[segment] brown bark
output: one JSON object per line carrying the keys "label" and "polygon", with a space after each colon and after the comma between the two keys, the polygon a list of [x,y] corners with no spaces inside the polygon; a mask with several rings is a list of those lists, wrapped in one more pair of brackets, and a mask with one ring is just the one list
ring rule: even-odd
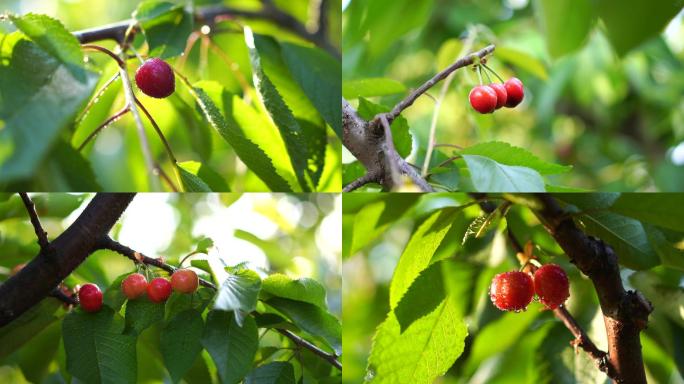
{"label": "brown bark", "polygon": [[132,200],[135,194],[129,193],[122,194],[104,193],[98,193],[72,225],[71,225],[34,258],[18,273],[10,278],[0,286],[0,327],[8,324],[51,293],[55,287],[77,267],[96,249],[97,241],[108,233]]}

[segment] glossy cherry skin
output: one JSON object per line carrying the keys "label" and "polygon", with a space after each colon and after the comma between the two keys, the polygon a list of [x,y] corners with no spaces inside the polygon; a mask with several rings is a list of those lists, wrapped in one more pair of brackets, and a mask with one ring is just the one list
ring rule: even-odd
{"label": "glossy cherry skin", "polygon": [[513,77],[505,82],[504,86],[507,93],[507,100],[505,106],[509,108],[513,108],[521,103],[524,97],[524,88],[522,83],[518,78]]}
{"label": "glossy cherry skin", "polygon": [[97,285],[91,284],[85,284],[79,289],[78,294],[79,302],[82,309],[87,312],[95,312],[99,311],[102,306],[103,300],[103,295],[101,291]]}
{"label": "glossy cherry skin", "polygon": [[569,289],[569,281],[566,273],[561,267],[555,264],[545,264],[534,272],[534,283],[535,291],[541,302],[545,307],[552,310],[557,308],[561,305],[568,299],[570,294]]}
{"label": "glossy cherry skin", "polygon": [[167,279],[158,277],[154,279],[148,284],[147,289],[147,294],[151,302],[159,303],[163,302],[171,295],[172,289],[171,283]]}
{"label": "glossy cherry skin", "polygon": [[146,61],[137,69],[135,77],[136,83],[140,90],[147,95],[156,98],[163,98],[167,97],[173,93],[175,89],[175,78],[172,68],[164,61],[158,58],[153,58]]}
{"label": "glossy cherry skin", "polygon": [[525,310],[532,300],[534,293],[533,279],[527,273],[515,271],[498,274],[493,278],[490,290],[490,297],[494,305],[498,308],[505,311],[516,311]]}
{"label": "glossy cherry skin", "polygon": [[186,269],[178,269],[171,277],[171,284],[174,290],[181,293],[191,293],[195,292],[199,284],[199,280],[197,275],[194,271]]}
{"label": "glossy cherry skin", "polygon": [[121,286],[123,294],[130,300],[135,299],[145,294],[147,289],[148,283],[146,277],[139,273],[135,273],[126,277],[123,281]]}
{"label": "glossy cherry skin", "polygon": [[504,85],[503,84],[495,83],[494,83],[487,85],[491,88],[496,92],[497,97],[497,101],[495,109],[498,109],[502,107],[506,104],[507,98],[507,92]]}
{"label": "glossy cherry skin", "polygon": [[489,113],[495,110],[497,103],[497,95],[494,89],[487,86],[480,85],[473,88],[469,94],[469,100],[472,107],[477,111],[483,114]]}

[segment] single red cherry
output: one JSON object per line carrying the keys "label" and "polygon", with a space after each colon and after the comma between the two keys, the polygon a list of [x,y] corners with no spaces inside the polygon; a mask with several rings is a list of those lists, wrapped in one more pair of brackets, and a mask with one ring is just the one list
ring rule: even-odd
{"label": "single red cherry", "polygon": [[147,279],[142,274],[138,273],[134,273],[126,277],[123,281],[121,285],[122,290],[125,296],[130,300],[135,299],[141,296],[146,292],[148,284]]}
{"label": "single red cherry", "polygon": [[524,90],[522,82],[517,78],[513,77],[505,82],[504,86],[507,93],[507,100],[505,106],[511,109],[521,103],[524,97]]}
{"label": "single red cherry", "polygon": [[167,279],[158,277],[154,279],[148,284],[147,289],[147,294],[149,298],[152,302],[159,303],[163,302],[170,296],[172,289],[171,283]]}
{"label": "single red cherry", "polygon": [[495,91],[491,88],[487,86],[475,86],[469,94],[469,99],[472,107],[477,111],[483,114],[489,113],[495,110],[497,103],[497,95]]}
{"label": "single red cherry", "polygon": [[79,289],[78,294],[79,302],[82,309],[87,312],[95,312],[99,311],[102,306],[103,300],[103,295],[101,291],[97,285],[88,283],[84,285]]}
{"label": "single red cherry", "polygon": [[195,292],[199,284],[199,280],[197,275],[194,271],[186,269],[178,269],[171,277],[171,284],[174,290],[181,293],[191,293]]}
{"label": "single red cherry", "polygon": [[569,281],[566,273],[561,267],[555,264],[546,264],[539,268],[534,274],[534,285],[536,293],[543,305],[552,310],[557,308],[565,302],[569,296]]}
{"label": "single red cherry", "polygon": [[488,87],[492,88],[495,92],[497,96],[497,101],[495,109],[498,109],[505,105],[507,100],[507,94],[505,86],[502,84],[497,83],[493,83],[488,85]]}
{"label": "single red cherry", "polygon": [[517,311],[526,309],[527,305],[531,302],[534,295],[534,290],[532,278],[527,273],[516,271],[512,271],[496,275],[492,281],[490,289],[490,297],[494,305],[501,310],[510,311]]}
{"label": "single red cherry", "polygon": [[153,58],[146,61],[137,69],[135,77],[136,83],[140,90],[147,95],[156,98],[164,98],[172,94],[175,89],[175,80],[172,68],[164,61],[158,58]]}

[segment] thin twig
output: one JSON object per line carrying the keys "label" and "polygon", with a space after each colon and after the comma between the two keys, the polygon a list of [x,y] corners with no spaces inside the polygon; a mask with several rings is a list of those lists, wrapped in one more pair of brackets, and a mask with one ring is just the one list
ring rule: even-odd
{"label": "thin twig", "polygon": [[174,164],[177,162],[177,161],[169,144],[161,130],[158,125],[154,119],[138,98],[134,96],[135,103],[137,104],[146,116],[160,138],[166,150],[167,154]]}
{"label": "thin twig", "polygon": [[355,190],[369,183],[378,181],[376,175],[371,173],[366,173],[366,174],[348,184],[343,188],[343,192],[350,192]]}
{"label": "thin twig", "polygon": [[[105,236],[97,242],[97,249],[107,249],[118,253],[128,258],[137,263],[154,266],[164,270],[171,274],[173,274],[178,268],[172,266],[162,261],[162,260],[149,257],[126,246],[114,240],[110,236]],[[211,282],[200,278],[199,281],[200,285],[216,290],[217,289],[216,285]]]}
{"label": "thin twig", "polygon": [[76,295],[68,295],[63,292],[60,288],[61,287],[56,287],[51,291],[49,295],[65,303],[65,304],[72,305],[74,306],[79,304],[78,300]]}
{"label": "thin twig", "polygon": [[89,101],[84,109],[75,121],[74,126],[78,125],[85,117],[90,109],[98,100],[108,88],[119,76],[119,72],[118,72],[113,76],[105,83],[103,85]]}
{"label": "thin twig", "polygon": [[125,62],[119,57],[115,54],[109,50],[103,47],[97,45],[87,44],[80,45],[83,49],[92,50],[98,51],[106,54],[116,61],[117,61],[118,66],[125,69]]}
{"label": "thin twig", "polygon": [[43,228],[41,224],[37,213],[35,209],[35,205],[26,192],[20,192],[19,194],[25,206],[30,218],[31,223],[33,227],[39,243],[42,252],[46,252],[50,249],[50,245],[49,241],[47,237],[47,232]]}
{"label": "thin twig", "polygon": [[157,164],[155,164],[155,170],[160,177],[169,187],[172,191],[173,192],[179,192],[179,190],[172,181],[171,179],[161,167]]}
{"label": "thin twig", "polygon": [[81,151],[99,132],[129,111],[128,105],[124,106],[124,107],[102,123],[92,132],[89,135],[77,149],[77,151]]}
{"label": "thin twig", "polygon": [[305,348],[309,350],[313,353],[324,359],[324,360],[340,370],[342,370],[342,365],[339,361],[335,355],[326,352],[302,338],[288,330],[284,329],[276,328],[277,332],[287,337],[291,340],[297,345]]}

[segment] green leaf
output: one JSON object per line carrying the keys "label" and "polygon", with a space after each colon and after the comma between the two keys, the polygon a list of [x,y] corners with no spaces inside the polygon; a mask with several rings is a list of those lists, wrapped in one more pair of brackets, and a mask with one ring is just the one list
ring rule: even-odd
{"label": "green leaf", "polygon": [[342,345],[341,334],[341,325],[338,319],[327,311],[309,303],[276,297],[272,297],[265,302],[289,318],[296,326],[312,335],[321,339],[338,354],[340,354]]}
{"label": "green leaf", "polygon": [[[399,116],[391,123],[390,127],[396,151],[398,152],[401,157],[406,157],[411,153],[412,147],[412,138],[407,121],[403,116]],[[390,111],[390,108],[377,104],[371,102],[364,98],[360,98],[357,111],[360,117],[367,120],[374,118],[377,114]]]}
{"label": "green leaf", "polygon": [[238,325],[242,326],[245,314],[255,310],[258,297],[261,287],[261,280],[259,276],[256,272],[246,269],[240,269],[228,274],[229,275],[220,287],[214,305],[214,309],[229,311],[233,311]]}
{"label": "green leaf", "polygon": [[165,304],[159,304],[164,310],[164,318],[166,322],[172,319],[182,312],[189,310],[194,310],[200,313],[204,310],[213,299],[216,291],[207,287],[200,286],[196,292],[192,295],[173,292],[167,300]]}
{"label": "green leaf", "polygon": [[489,158],[501,164],[513,166],[521,166],[533,169],[543,175],[565,173],[571,170],[573,166],[564,166],[551,163],[542,160],[530,152],[522,148],[513,146],[508,143],[497,141],[476,144],[456,152],[462,155],[477,155]]}
{"label": "green leaf", "polygon": [[650,271],[641,271],[630,275],[629,282],[654,304],[660,313],[664,314],[680,327],[684,327],[684,319],[681,315],[681,309],[684,305],[684,293],[680,287],[673,287],[663,283],[659,276]]}
{"label": "green leaf", "polygon": [[401,82],[387,78],[367,78],[363,79],[349,80],[343,82],[342,87],[342,91],[343,97],[349,100],[360,98],[366,98],[378,96],[383,96],[402,93],[406,92],[406,87]]}
{"label": "green leaf", "polygon": [[258,367],[245,378],[245,384],[294,384],[296,383],[293,366],[289,363],[285,362],[273,362],[268,364]]}
{"label": "green leaf", "polygon": [[678,231],[684,231],[684,195],[680,194],[672,193],[651,194],[647,193],[636,194],[630,193],[622,193],[610,208],[611,211],[622,215],[631,217],[641,221]]}
{"label": "green leaf", "polygon": [[98,191],[103,189],[97,182],[97,178],[89,162],[77,151],[62,140],[58,140],[47,159],[38,170],[36,178],[40,180],[40,186],[35,188],[52,192],[63,191],[67,192],[76,191]]}
{"label": "green leaf", "polygon": [[58,301],[51,298],[46,298],[25,312],[20,316],[8,324],[0,328],[0,359],[3,359],[21,347],[44,329],[57,320],[55,312],[61,304]]}
{"label": "green leaf", "polygon": [[188,37],[192,31],[193,27],[193,15],[185,11],[182,6],[167,2],[162,2],[154,0],[141,2],[132,16],[140,23],[149,46],[149,57],[155,57],[166,58],[180,55],[184,50]]}
{"label": "green leaf", "polygon": [[644,224],[644,228],[650,245],[658,255],[663,265],[672,268],[679,269],[680,271],[684,271],[684,247],[682,244],[682,240],[684,237],[681,233],[658,228],[652,225]]}
{"label": "green leaf", "polygon": [[446,293],[442,271],[442,263],[437,262],[421,272],[411,285],[394,310],[395,314],[400,326],[400,332],[404,332],[409,326],[422,317],[432,312],[443,302],[446,297]]}
{"label": "green leaf", "polygon": [[90,383],[135,383],[137,375],[136,350],[136,338],[131,335],[122,334],[124,322],[120,316],[107,307],[103,307],[98,313],[88,313],[80,311],[73,311],[65,316],[62,326],[67,368],[68,372],[80,380]]}
{"label": "green leaf", "polygon": [[326,294],[325,289],[322,284],[313,279],[307,278],[302,278],[294,279],[282,274],[272,274],[262,281],[262,287],[261,294],[266,293],[273,296],[309,303],[317,306],[322,309],[326,309]]}
{"label": "green leaf", "polygon": [[171,377],[173,382],[179,382],[192,366],[196,358],[202,350],[202,346],[200,342],[204,328],[204,324],[200,313],[194,310],[189,310],[180,313],[171,320],[164,328],[161,333],[159,347],[164,360],[165,365]]}
{"label": "green leaf", "polygon": [[221,311],[210,311],[207,317],[206,325],[202,339],[202,344],[212,358],[217,368],[222,384],[234,384],[239,382],[250,370],[258,348],[258,332],[256,324],[252,317],[246,317],[242,327],[238,325],[233,316],[229,312]]}
{"label": "green leaf", "polygon": [[214,242],[212,238],[206,237],[202,237],[197,240],[197,243],[194,252],[199,253],[203,253],[207,254],[210,249],[214,247]]}
{"label": "green leaf", "polygon": [[387,194],[377,201],[368,204],[355,214],[354,219],[353,232],[351,235],[352,240],[350,254],[354,254],[365,247],[385,232],[389,225],[398,220],[417,202],[420,195],[416,194],[399,194]]}
{"label": "green leaf", "polygon": [[342,135],[341,121],[342,123],[341,106],[339,98],[341,91],[341,67],[340,62],[324,51],[313,47],[306,47],[289,43],[281,43],[282,56],[291,74],[321,115],[341,139]]}
{"label": "green leaf", "polygon": [[440,47],[437,53],[436,60],[436,69],[440,71],[446,68],[455,62],[459,57],[462,52],[463,47],[463,43],[460,39],[456,38],[452,38],[443,42]]}
{"label": "green leaf", "polygon": [[226,141],[231,145],[242,162],[263,181],[272,191],[291,191],[289,184],[277,173],[271,161],[265,152],[255,144],[243,136],[238,127],[230,117],[223,115],[217,105],[225,106],[224,102],[229,94],[216,82],[203,82],[195,85],[193,94],[199,106],[209,122]]}
{"label": "green leaf", "polygon": [[[50,54],[18,31],[7,35],[0,35],[3,43],[0,47],[0,56],[12,59],[0,65],[0,121],[5,123],[4,129],[0,129],[0,182],[7,182],[31,177],[41,164],[63,129],[67,127],[76,113],[92,92],[97,81],[96,75]],[[66,53],[66,60],[75,60]]]}
{"label": "green leaf", "polygon": [[179,182],[182,186],[184,192],[212,192],[211,188],[197,175],[201,164],[193,161],[189,161],[187,162],[177,163],[176,166]]}
{"label": "green leaf", "polygon": [[501,164],[489,158],[477,155],[462,155],[469,169],[475,190],[479,192],[545,192],[545,184],[540,174],[536,171],[530,168],[521,166],[512,166]]}
{"label": "green leaf", "polygon": [[346,163],[342,164],[342,170],[343,174],[342,179],[342,184],[346,185],[359,178],[365,175],[366,171],[365,167],[357,160],[350,163]]}
{"label": "green leaf", "polygon": [[251,243],[260,248],[268,257],[270,262],[276,267],[280,266],[284,268],[290,265],[292,258],[290,253],[286,252],[278,242],[274,242],[269,239],[264,240],[253,234],[244,230],[236,229],[234,233],[234,237]]}
{"label": "green leaf", "polygon": [[[593,9],[594,5],[591,0],[540,0],[535,3],[537,15],[541,23],[547,47],[552,56],[556,58],[575,51],[583,45],[595,20]],[[499,57],[499,49],[497,49],[496,57]]]}
{"label": "green leaf", "polygon": [[308,161],[309,157],[308,148],[302,129],[289,108],[285,103],[279,92],[264,71],[261,61],[260,50],[261,45],[276,44],[270,38],[253,34],[250,28],[245,28],[245,37],[249,50],[250,58],[255,84],[264,105],[281,134],[289,154],[291,163],[303,192],[310,192],[313,188],[310,174],[314,171],[309,166]]}
{"label": "green leaf", "polygon": [[374,337],[366,378],[366,382],[376,384],[385,383],[390,384],[432,384],[436,378],[444,374],[454,362],[463,352],[467,330],[465,323],[458,316],[453,299],[446,298],[431,313],[413,322],[402,334],[399,323],[393,312],[389,313],[387,318],[378,329]]}
{"label": "green leaf", "polygon": [[126,326],[124,333],[134,335],[138,335],[144,330],[164,318],[164,306],[150,301],[145,295],[136,299],[127,301],[125,314]]}
{"label": "green leaf", "polygon": [[635,270],[647,269],[659,264],[659,259],[657,255],[650,245],[642,223],[636,220],[609,212],[597,211],[590,211],[582,214],[578,219],[581,226],[587,234],[597,237],[610,245],[618,256],[620,264]]}
{"label": "green leaf", "polygon": [[9,15],[9,17],[16,27],[43,50],[61,62],[74,70],[72,74],[82,80],[84,80],[82,69],[84,65],[83,56],[79,42],[58,20],[45,15],[31,13],[21,16]]}
{"label": "green leaf", "polygon": [[433,256],[447,233],[450,229],[461,209],[462,208],[448,208],[437,211],[428,217],[418,228],[413,234],[410,239],[400,258],[398,265],[395,269],[390,288],[390,308],[395,308],[406,292],[420,273],[430,265]]}
{"label": "green leaf", "polygon": [[607,36],[618,53],[623,55],[647,40],[656,36],[661,33],[671,19],[679,13],[684,5],[684,0],[658,0],[654,1],[628,0],[602,0],[595,3],[596,11],[605,24]]}

